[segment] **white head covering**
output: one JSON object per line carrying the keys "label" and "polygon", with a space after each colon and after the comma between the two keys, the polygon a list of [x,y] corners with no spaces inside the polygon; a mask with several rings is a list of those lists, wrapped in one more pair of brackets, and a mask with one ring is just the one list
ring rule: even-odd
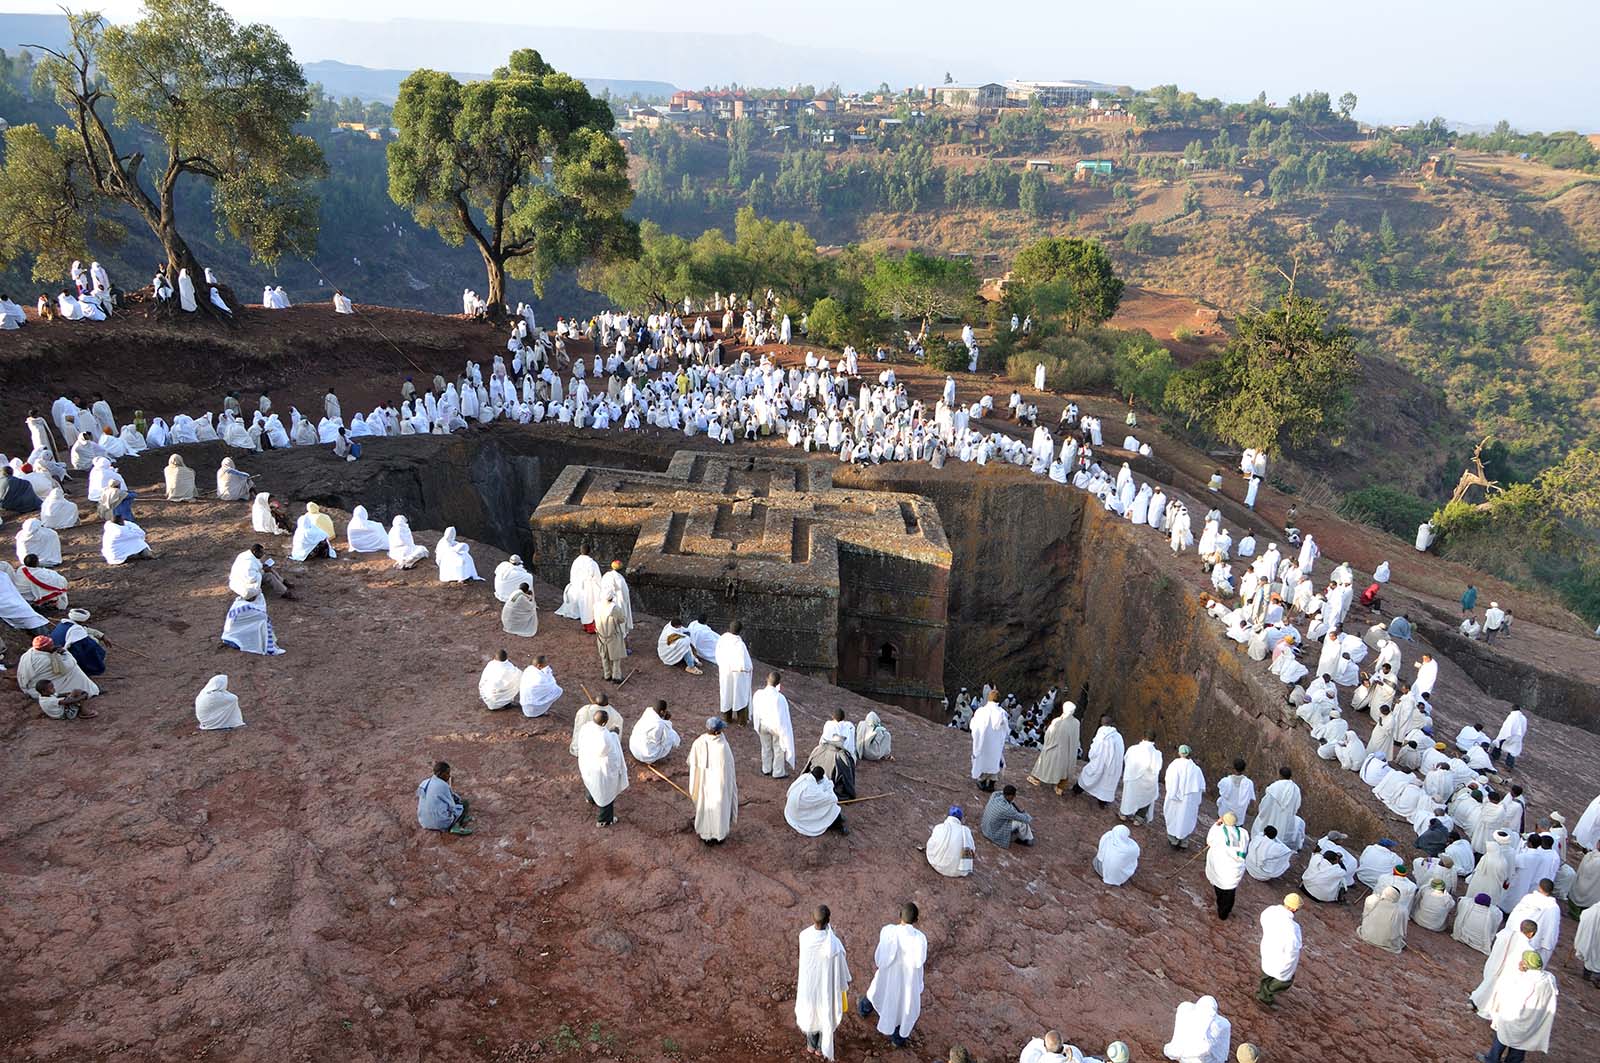
{"label": "white head covering", "polygon": [[1109,885],[1121,885],[1131,878],[1137,866],[1140,850],[1126,825],[1118,824],[1104,834],[1100,840],[1096,855],[1103,881]]}
{"label": "white head covering", "polygon": [[244,726],[237,696],[227,690],[228,675],[214,675],[195,699],[195,712],[200,730],[226,729]]}

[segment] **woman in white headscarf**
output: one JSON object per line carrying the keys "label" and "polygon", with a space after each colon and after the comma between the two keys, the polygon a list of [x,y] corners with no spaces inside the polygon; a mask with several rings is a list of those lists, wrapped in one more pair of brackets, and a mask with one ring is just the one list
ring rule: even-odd
{"label": "woman in white headscarf", "polygon": [[227,690],[228,675],[215,675],[195,698],[195,713],[200,730],[228,729],[244,726],[238,697]]}
{"label": "woman in white headscarf", "polygon": [[256,533],[278,535],[284,532],[271,509],[269,492],[259,492],[255,496],[251,506],[252,528]]}
{"label": "woman in white headscarf", "polygon": [[1216,1000],[1210,996],[1203,996],[1196,1001],[1180,1003],[1176,1011],[1172,1038],[1162,1049],[1166,1058],[1183,1063],[1227,1063],[1231,1039],[1231,1022],[1219,1014]]}
{"label": "woman in white headscarf", "polygon": [[1503,922],[1504,916],[1487,893],[1468,893],[1457,902],[1451,937],[1488,956],[1491,951],[1494,940]]}
{"label": "woman in white headscarf", "polygon": [[494,589],[496,598],[503,603],[509,602],[512,595],[524,584],[532,585],[533,577],[523,565],[520,555],[514,554],[497,566],[494,575]]}
{"label": "woman in white headscarf", "polygon": [[80,520],[77,505],[66,498],[61,487],[57,485],[50,492],[43,502],[40,514],[40,519],[45,527],[57,530],[76,526]]}
{"label": "woman in white headscarf", "polygon": [[369,552],[386,552],[390,546],[388,536],[381,524],[370,520],[366,506],[359,505],[354,508],[347,526],[347,540],[351,551],[356,553]]}
{"label": "woman in white headscarf", "polygon": [[461,582],[481,580],[477,573],[468,545],[457,540],[454,526],[446,529],[436,548],[436,558],[441,582]]}
{"label": "woman in white headscarf", "polygon": [[155,449],[163,448],[169,445],[170,429],[164,419],[157,417],[151,423],[145,437],[148,447]]}
{"label": "woman in white headscarf", "polygon": [[105,456],[100,456],[93,459],[88,480],[87,495],[88,500],[92,502],[99,502],[102,494],[108,482],[116,477],[116,472],[111,459]]}
{"label": "woman in white headscarf", "polygon": [[169,441],[171,445],[180,445],[193,444],[199,442],[197,427],[194,419],[186,414],[175,415],[171,428]]}
{"label": "woman in white headscarf", "polygon": [[1105,833],[1100,840],[1092,866],[1107,885],[1120,886],[1129,880],[1136,870],[1140,853],[1139,845],[1131,836],[1131,832],[1126,825],[1118,824]]}
{"label": "woman in white headscarf", "polygon": [[335,558],[336,554],[330,536],[319,526],[314,513],[309,511],[298,518],[291,543],[290,559],[299,562],[305,561],[315,553],[325,549],[328,558]]}
{"label": "woman in white headscarf", "polygon": [[206,412],[194,421],[194,429],[197,443],[217,441],[219,437],[213,423],[214,413]]}
{"label": "woman in white headscarf", "polygon": [[16,538],[16,554],[19,561],[24,561],[29,554],[36,555],[38,564],[45,567],[53,567],[62,564],[60,540],[56,532],[45,525],[39,517],[31,517],[24,521]]}
{"label": "woman in white headscarf", "polygon": [[428,549],[415,543],[407,518],[398,514],[392,520],[388,536],[388,556],[396,562],[398,568],[409,569],[430,555]]}
{"label": "woman in white headscarf", "polygon": [[243,422],[229,412],[224,414],[219,434],[222,440],[228,445],[238,449],[253,450],[260,450],[259,445]]}
{"label": "woman in white headscarf", "polygon": [[126,451],[129,456],[137,456],[147,449],[147,441],[131,422],[123,426],[119,437]]}
{"label": "woman in white headscarf", "polygon": [[503,630],[507,633],[521,637],[534,637],[538,630],[538,616],[535,598],[531,591],[531,581],[523,584],[528,590],[519,588],[513,591],[503,606],[501,617]]}
{"label": "woman in white headscarf", "polygon": [[240,501],[249,497],[252,477],[247,473],[238,469],[232,457],[224,457],[216,474],[216,488],[218,500],[231,501]]}
{"label": "woman in white headscarf", "polygon": [[876,711],[869,711],[864,720],[856,729],[856,752],[859,758],[865,760],[884,760],[890,758],[892,740],[889,730],[885,727]]}
{"label": "woman in white headscarf", "polygon": [[144,531],[135,523],[117,515],[104,523],[102,539],[102,556],[110,564],[119,565],[131,560],[145,560],[155,558],[148,547]]}
{"label": "woman in white headscarf", "polygon": [[195,312],[198,308],[194,283],[186,268],[180,270],[178,280],[178,290],[181,309],[186,312]]}

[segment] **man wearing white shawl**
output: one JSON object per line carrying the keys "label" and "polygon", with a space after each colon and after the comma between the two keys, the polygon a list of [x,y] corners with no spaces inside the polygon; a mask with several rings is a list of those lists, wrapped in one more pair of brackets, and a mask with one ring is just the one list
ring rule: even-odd
{"label": "man wearing white shawl", "polygon": [[1443,931],[1451,916],[1455,906],[1443,880],[1433,878],[1426,889],[1420,890],[1413,904],[1412,919],[1417,925],[1432,931]]}
{"label": "man wearing white shawl", "polygon": [[1557,1004],[1558,990],[1554,977],[1546,971],[1544,959],[1536,951],[1526,951],[1521,956],[1516,969],[1499,980],[1487,1005],[1487,1014],[1493,1034],[1489,1051],[1477,1057],[1485,1063],[1522,1063],[1528,1051],[1547,1052]]}
{"label": "man wearing white shawl", "polygon": [[524,584],[532,584],[533,577],[523,565],[520,555],[512,554],[507,560],[499,563],[494,572],[494,591],[496,599],[502,603],[508,602],[513,594]]}
{"label": "man wearing white shawl", "polygon": [[563,694],[562,688],[556,683],[552,668],[547,665],[545,656],[539,654],[522,675],[519,687],[519,704],[525,717],[534,718],[544,715],[548,710]]}
{"label": "man wearing white shawl", "polygon": [[1226,812],[1208,831],[1206,842],[1205,876],[1213,887],[1219,920],[1228,920],[1235,902],[1237,889],[1245,874],[1245,861],[1250,840],[1248,832],[1237,825],[1238,821],[1234,812]]}
{"label": "man wearing white shawl", "polygon": [[882,927],[874,956],[875,974],[859,1010],[863,1017],[878,1016],[876,1030],[890,1038],[895,1047],[904,1048],[920,1014],[924,975],[923,971],[928,952],[926,937],[915,927],[920,912],[914,903],[906,902],[901,909],[899,922]]}
{"label": "man wearing white shawl", "polygon": [[1286,872],[1293,857],[1288,847],[1278,840],[1275,828],[1267,824],[1251,839],[1246,853],[1245,864],[1247,873],[1256,881],[1271,881]]}
{"label": "man wearing white shawl", "polygon": [[802,772],[790,786],[787,793],[784,814],[786,822],[800,835],[816,838],[832,828],[844,834],[849,833],[832,783],[821,766],[813,766],[809,772]]}
{"label": "man wearing white shawl", "polygon": [[629,785],[627,769],[618,733],[609,726],[608,709],[599,706],[579,730],[576,741],[579,772],[585,787],[588,801],[597,808],[597,827],[611,827],[617,820],[614,811],[614,801]]}
{"label": "man wearing white shawl", "polygon": [[[28,630],[39,625],[30,622],[37,614],[31,606],[66,610],[70,606],[69,581],[57,571],[37,564],[36,555],[28,554],[23,557],[23,562],[13,573],[8,563],[0,563],[0,596],[4,597],[6,605],[0,606],[0,616],[13,626]],[[20,604],[12,596],[12,590],[22,599]],[[43,624],[44,618],[39,615],[39,622]]]}
{"label": "man wearing white shawl", "polygon": [[738,815],[738,795],[733,752],[723,733],[725,722],[717,716],[706,720],[706,730],[691,746],[688,757],[689,775],[689,794],[695,805],[694,830],[707,845],[719,844],[727,838]]}
{"label": "man wearing white shawl", "polygon": [[1191,749],[1187,744],[1178,746],[1178,757],[1168,765],[1165,775],[1166,798],[1162,808],[1169,844],[1176,849],[1186,848],[1188,838],[1196,828],[1199,806],[1206,787],[1204,775],[1191,758]]}
{"label": "man wearing white shawl", "polygon": [[664,759],[678,747],[681,740],[671,721],[666,701],[658,700],[655,705],[645,709],[631,731],[629,741],[629,752],[641,763],[651,764]]}
{"label": "man wearing white shawl", "polygon": [[1176,1011],[1172,1037],[1163,1049],[1164,1056],[1179,1063],[1227,1063],[1231,1039],[1231,1023],[1219,1014],[1216,1000],[1210,996],[1203,996],[1196,1001],[1180,1003]]}
{"label": "man wearing white shawl", "polygon": [[796,765],[795,741],[788,702],[781,690],[781,675],[775,671],[768,675],[765,687],[754,694],[751,700],[752,723],[758,735],[761,748],[762,774],[781,779],[787,776],[788,770]]}
{"label": "man wearing white shawl", "polygon": [[1270,906],[1263,911],[1259,919],[1262,930],[1260,945],[1261,977],[1256,995],[1257,1000],[1270,1007],[1274,1005],[1276,995],[1291,988],[1296,974],[1302,949],[1302,933],[1295,916],[1303,901],[1297,894],[1289,893],[1284,898],[1282,904]]}
{"label": "man wearing white shawl", "polygon": [[[1159,798],[1163,756],[1154,744],[1155,733],[1150,731],[1145,739],[1128,750],[1124,758],[1123,789],[1121,812],[1124,819],[1131,817],[1137,823],[1151,822],[1154,817],[1154,807]],[[1197,795],[1194,804],[1197,811],[1198,801]],[[1203,791],[1203,777],[1200,785]]]}
{"label": "man wearing white shawl", "polygon": [[55,531],[47,527],[39,517],[29,517],[24,521],[16,538],[16,555],[19,561],[25,561],[29,555],[35,556],[37,566],[54,567],[62,563],[60,537]]}
{"label": "man wearing white shawl", "polygon": [[440,581],[446,583],[476,581],[481,581],[471,556],[469,545],[458,541],[455,528],[451,526],[446,528],[436,547],[436,560],[438,567]]}
{"label": "man wearing white shawl", "polygon": [[1286,766],[1279,769],[1280,778],[1267,787],[1261,798],[1256,817],[1251,826],[1252,833],[1259,834],[1264,826],[1271,825],[1277,829],[1278,837],[1287,843],[1294,834],[1295,820],[1302,798],[1300,788],[1293,782],[1291,769]]}
{"label": "man wearing white shawl", "polygon": [[720,697],[719,710],[727,722],[744,722],[740,714],[747,717],[751,694],[753,662],[741,634],[742,626],[736,619],[718,639],[715,656],[718,665]]}
{"label": "man wearing white shawl", "polygon": [[248,595],[239,596],[229,608],[220,642],[243,652],[262,655],[280,655],[287,652],[276,643],[275,632],[269,619],[264,599],[259,591],[253,591]]}
{"label": "man wearing white shawl", "polygon": [[336,557],[331,538],[319,525],[315,514],[308,511],[297,518],[296,525],[291,542],[290,559],[299,562],[304,562],[313,556]]}
{"label": "man wearing white shawl", "polygon": [[846,961],[845,949],[830,927],[831,912],[823,905],[814,910],[813,925],[799,934],[799,957],[795,1011],[796,1023],[806,1038],[809,1052],[833,1060],[835,1031],[844,1018],[845,994],[851,978]]}
{"label": "man wearing white shawl", "polygon": [[686,673],[693,675],[701,675],[704,671],[699,668],[694,650],[692,637],[686,629],[675,620],[667,620],[663,625],[658,637],[657,649],[658,657],[663,664],[673,667],[683,663]]}
{"label": "man wearing white shawl", "polygon": [[1456,904],[1456,912],[1451,934],[1453,938],[1486,955],[1491,952],[1494,940],[1502,924],[1503,915],[1487,893],[1473,894],[1469,892]]}
{"label": "man wearing white shawl", "polygon": [[269,492],[258,492],[252,502],[251,509],[252,530],[257,533],[277,535],[283,533],[283,529],[279,525],[276,517],[271,508]]}
{"label": "man wearing white shawl", "polygon": [[1600,849],[1600,796],[1596,796],[1589,804],[1573,829],[1571,837],[1576,844],[1586,850]]}
{"label": "man wearing white shawl", "polygon": [[536,601],[530,582],[524,582],[521,586],[512,591],[501,610],[502,629],[508,634],[524,637],[534,637],[538,630],[538,618]]}
{"label": "man wearing white shawl", "polygon": [[571,562],[568,585],[564,588],[562,605],[556,610],[556,615],[571,619],[579,619],[586,631],[592,632],[594,619],[594,601],[601,579],[599,566],[584,548],[580,547],[579,555]]}
{"label": "man wearing white shawl", "polygon": [[66,498],[62,489],[59,485],[50,490],[42,505],[39,517],[45,526],[53,530],[58,530],[76,526],[79,520],[79,513],[76,504]]}
{"label": "man wearing white shawl", "polygon": [[499,710],[517,702],[523,671],[509,661],[507,651],[502,648],[485,666],[480,676],[479,687],[480,697],[489,710]]}
{"label": "man wearing white shawl", "polygon": [[624,723],[623,716],[610,704],[608,695],[602,694],[593,702],[581,706],[574,715],[571,740],[569,747],[569,753],[574,756],[578,756],[579,744],[579,735],[583,727],[592,720],[597,712],[603,714],[605,719],[604,726],[620,735]]}
{"label": "man wearing white shawl", "polygon": [[971,737],[971,778],[976,781],[981,792],[993,792],[999,775],[1003,768],[1005,744],[1010,731],[1009,716],[999,703],[998,691],[991,690],[984,704],[973,713],[969,725]]}
{"label": "man wearing white shawl", "polygon": [[1585,907],[1579,919],[1574,941],[1574,952],[1583,970],[1583,978],[1593,985],[1600,986],[1600,902]]}
{"label": "man wearing white shawl", "polygon": [[400,569],[409,569],[429,556],[428,549],[415,543],[407,518],[402,515],[396,515],[392,520],[388,536],[388,555]]}
{"label": "man wearing white shawl", "polygon": [[716,664],[716,651],[720,635],[706,623],[706,618],[703,614],[689,623],[685,629],[689,635],[693,653],[699,665]]}
{"label": "man wearing white shawl", "polygon": [[1029,781],[1035,784],[1052,785],[1059,796],[1078,782],[1078,755],[1080,751],[1080,727],[1074,702],[1063,702],[1059,713],[1046,728],[1038,758],[1028,776]]}
{"label": "man wearing white shawl", "polygon": [[1364,904],[1362,917],[1357,933],[1359,939],[1395,954],[1401,953],[1405,946],[1405,934],[1409,913],[1398,888],[1389,885],[1381,887],[1381,891],[1368,896]]}
{"label": "man wearing white shawl", "polygon": [[1080,774],[1074,792],[1080,789],[1094,798],[1105,808],[1114,798],[1123,772],[1124,744],[1121,735],[1110,723],[1110,717],[1103,715],[1099,729],[1091,742],[1087,762]]}
{"label": "man wearing white shawl", "polygon": [[131,520],[125,520],[121,515],[114,515],[105,523],[102,538],[102,556],[109,564],[120,565],[131,560],[145,560],[154,559],[155,555],[149,550],[143,529]]}
{"label": "man wearing white shawl", "polygon": [[356,505],[347,525],[347,542],[352,553],[379,552],[387,552],[389,544],[388,537],[382,525],[370,519],[367,509],[364,505]]}
{"label": "man wearing white shawl", "polygon": [[1106,885],[1119,886],[1127,882],[1136,870],[1140,853],[1140,849],[1126,825],[1118,824],[1102,835],[1093,862],[1093,868]]}
{"label": "man wearing white shawl", "polygon": [[1536,888],[1520,899],[1507,916],[1507,926],[1517,926],[1524,920],[1532,920],[1537,924],[1538,930],[1529,947],[1534,948],[1546,961],[1553,954],[1559,934],[1561,918],[1560,906],[1554,895],[1554,882],[1547,878],[1541,880]]}
{"label": "man wearing white shawl", "polygon": [[244,725],[238,697],[227,690],[228,675],[215,675],[195,698],[195,713],[200,730],[230,729],[240,727]]}
{"label": "man wearing white shawl", "polygon": [[964,825],[962,808],[952,805],[945,820],[934,827],[925,849],[928,863],[939,873],[947,877],[963,877],[971,873],[975,856],[975,844],[972,831]]}
{"label": "man wearing white shawl", "polygon": [[601,577],[599,594],[603,598],[607,594],[612,594],[624,614],[624,639],[635,625],[634,616],[631,599],[631,590],[623,574],[621,561],[613,561],[609,570]]}
{"label": "man wearing white shawl", "polygon": [[100,689],[83,671],[76,659],[62,647],[57,646],[48,636],[41,635],[34,638],[29,648],[20,655],[16,664],[16,678],[20,691],[31,697],[38,698],[37,685],[42,680],[49,680],[54,686],[54,695],[61,697],[81,693],[88,697],[98,696]]}

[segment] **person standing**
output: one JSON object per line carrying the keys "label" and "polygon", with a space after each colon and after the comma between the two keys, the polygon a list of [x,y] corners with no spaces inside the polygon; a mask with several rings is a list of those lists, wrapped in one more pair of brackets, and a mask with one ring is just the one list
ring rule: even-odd
{"label": "person standing", "polygon": [[597,708],[579,731],[576,742],[579,773],[585,788],[588,802],[597,808],[596,826],[604,828],[612,826],[617,820],[614,811],[615,800],[629,785],[628,774],[618,733],[608,726],[610,718],[606,708]]}
{"label": "person standing", "polygon": [[1538,952],[1530,950],[1523,953],[1517,970],[1501,979],[1490,998],[1487,1009],[1493,1033],[1489,1050],[1474,1057],[1481,1063],[1523,1063],[1527,1052],[1548,1052],[1550,1035],[1557,1004],[1558,990],[1554,977],[1544,969],[1544,962]]}
{"label": "person standing", "polygon": [[1461,597],[1460,601],[1462,614],[1466,615],[1473,612],[1478,596],[1478,591],[1475,585],[1469,583]]}
{"label": "person standing", "polygon": [[1209,829],[1206,841],[1207,849],[1205,865],[1205,876],[1214,889],[1219,920],[1227,920],[1234,906],[1236,890],[1244,876],[1249,837],[1248,832],[1237,825],[1238,821],[1234,812],[1227,812]]}
{"label": "person standing", "polygon": [[1004,763],[1004,751],[1010,728],[1008,713],[1000,706],[998,691],[990,691],[984,704],[973,714],[970,724],[972,750],[971,763],[971,775],[980,791],[992,793]]}
{"label": "person standing", "polygon": [[820,905],[814,910],[813,924],[799,934],[799,956],[795,1013],[797,1025],[806,1038],[807,1052],[830,1060],[834,1058],[834,1035],[845,1013],[844,995],[851,980],[844,947],[831,928],[831,912],[827,905]]}
{"label": "person standing", "polygon": [[723,734],[726,724],[719,717],[709,717],[706,722],[706,732],[696,739],[689,752],[689,794],[695,805],[694,830],[707,845],[721,844],[727,838],[738,815],[738,797],[733,752]]}
{"label": "person standing", "polygon": [[1187,838],[1195,831],[1200,803],[1206,787],[1204,775],[1191,758],[1191,748],[1186,744],[1178,746],[1178,757],[1169,764],[1165,775],[1166,799],[1162,807],[1169,843],[1175,849],[1188,848]]}
{"label": "person standing", "polygon": [[616,600],[615,592],[608,592],[596,612],[594,627],[596,642],[603,678],[611,682],[620,684],[624,678],[622,664],[627,654],[625,639],[627,628],[627,619],[622,607]]}
{"label": "person standing", "polygon": [[759,737],[761,749],[762,774],[781,779],[796,765],[796,751],[789,705],[781,689],[781,673],[772,672],[767,675],[765,687],[754,694],[751,700],[752,723]]}
{"label": "person standing", "polygon": [[1269,1007],[1274,1005],[1276,995],[1292,987],[1302,948],[1302,935],[1295,916],[1302,904],[1301,898],[1294,892],[1284,896],[1282,904],[1269,907],[1263,911],[1260,917],[1262,932],[1260,947],[1262,973],[1256,997],[1258,1001]]}
{"label": "person standing", "polygon": [[859,1008],[862,1018],[878,1015],[877,1030],[888,1037],[896,1048],[904,1048],[920,1013],[927,945],[926,937],[915,927],[920,913],[915,902],[906,902],[901,908],[899,922],[882,927],[874,958],[876,971],[866,995],[860,1002]]}
{"label": "person standing", "polygon": [[717,638],[714,658],[719,668],[720,712],[726,722],[747,722],[749,714],[753,663],[746,644],[741,635],[742,624],[735,620],[726,632]]}

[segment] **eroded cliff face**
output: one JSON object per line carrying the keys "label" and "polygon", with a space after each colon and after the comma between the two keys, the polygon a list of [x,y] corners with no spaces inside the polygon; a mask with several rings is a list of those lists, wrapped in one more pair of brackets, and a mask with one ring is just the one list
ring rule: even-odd
{"label": "eroded cliff face", "polygon": [[1303,734],[1295,734],[1282,685],[1258,668],[1245,669],[1246,657],[1202,612],[1198,586],[1186,579],[1179,565],[1195,565],[1194,558],[1173,559],[1162,537],[1108,513],[1081,491],[1000,469],[978,479],[955,478],[914,466],[850,471],[852,481],[925,494],[937,503],[953,553],[946,662],[946,688],[975,690],[986,682],[1033,697],[1054,683],[1080,706],[1085,747],[1106,713],[1130,745],[1150,729],[1169,758],[1179,744],[1188,743],[1211,784],[1229,771],[1234,757],[1244,757],[1257,781],[1275,779],[1278,767],[1289,765],[1306,796],[1302,816],[1311,824],[1337,823],[1348,832],[1379,833],[1379,822],[1355,776],[1319,759]]}

